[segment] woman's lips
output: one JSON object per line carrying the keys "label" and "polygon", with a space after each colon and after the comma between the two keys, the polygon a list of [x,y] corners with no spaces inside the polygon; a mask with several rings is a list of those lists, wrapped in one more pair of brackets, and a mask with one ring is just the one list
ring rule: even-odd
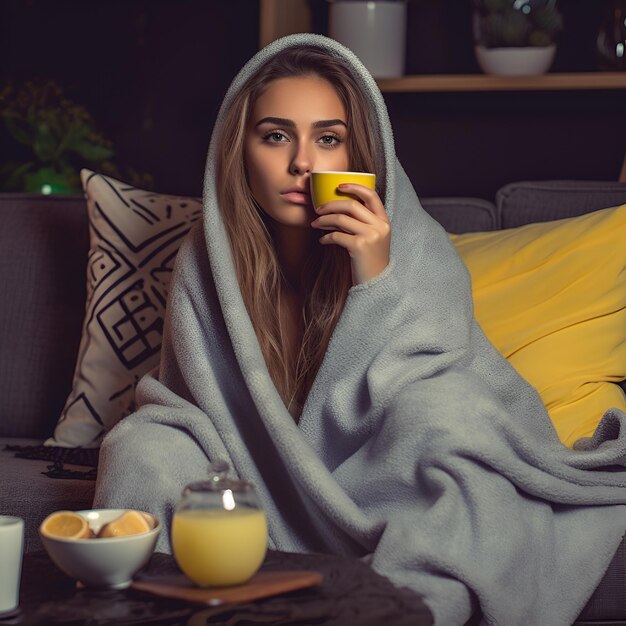
{"label": "woman's lips", "polygon": [[289,191],[291,192],[280,193],[281,197],[288,202],[303,205],[311,205],[311,199],[309,194],[303,192]]}

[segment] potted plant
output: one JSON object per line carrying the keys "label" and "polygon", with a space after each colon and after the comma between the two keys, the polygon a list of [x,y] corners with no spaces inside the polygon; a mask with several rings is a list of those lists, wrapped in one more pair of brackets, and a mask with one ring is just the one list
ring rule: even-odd
{"label": "potted plant", "polygon": [[[13,160],[3,162],[0,166],[0,182],[4,191],[21,191],[47,194],[56,193],[82,193],[79,171],[85,166],[115,177],[121,177],[118,169],[110,159],[114,154],[113,143],[96,130],[93,118],[84,107],[75,103],[65,96],[62,88],[53,80],[43,81],[27,81],[16,88],[11,82],[0,88],[0,114],[8,137],[13,143]],[[126,178],[149,187],[149,178],[134,173]]]}
{"label": "potted plant", "polygon": [[563,27],[563,18],[556,5],[556,0],[474,0],[474,34],[476,58],[482,70],[486,73],[516,75],[539,74],[546,72],[553,62],[556,50],[556,40]]}

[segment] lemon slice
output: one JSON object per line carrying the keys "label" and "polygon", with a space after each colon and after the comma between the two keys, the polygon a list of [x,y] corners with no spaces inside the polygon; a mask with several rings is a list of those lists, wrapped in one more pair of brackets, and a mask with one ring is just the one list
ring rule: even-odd
{"label": "lemon slice", "polygon": [[151,526],[142,513],[134,510],[128,510],[119,517],[104,525],[100,530],[98,534],[98,538],[116,537],[138,534],[151,530]]}
{"label": "lemon slice", "polygon": [[40,531],[45,537],[60,538],[69,538],[73,539],[86,538],[89,536],[89,528],[87,520],[75,512],[69,511],[57,511],[47,516],[40,525]]}

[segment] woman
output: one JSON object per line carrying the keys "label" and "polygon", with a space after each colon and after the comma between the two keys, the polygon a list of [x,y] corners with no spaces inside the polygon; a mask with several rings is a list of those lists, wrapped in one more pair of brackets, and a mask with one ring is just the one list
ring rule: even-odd
{"label": "woman", "polygon": [[[425,213],[395,156],[391,128],[380,92],[357,58],[334,41],[314,35],[295,35],[272,43],[242,68],[225,97],[210,145],[205,178],[203,225],[193,230],[179,252],[171,286],[160,369],[141,380],[136,393],[140,409],[113,429],[103,444],[95,505],[132,507],[152,511],[167,523],[185,484],[205,476],[209,461],[226,460],[239,476],[254,483],[268,518],[271,548],[293,551],[322,551],[367,558],[378,571],[422,594],[439,625],[464,624],[478,605],[489,624],[571,624],[600,579],[626,529],[626,481],[621,467],[626,456],[622,413],[608,411],[587,451],[573,452],[559,443],[538,395],[495,350],[474,320],[469,276],[444,231]],[[377,173],[379,194],[354,185],[344,190],[356,199],[330,203],[315,214],[308,197],[307,185],[311,169],[365,169]],[[157,549],[170,550],[166,532]]]}
{"label": "woman", "polygon": [[[390,224],[378,194],[360,185],[343,187],[353,198],[313,211],[309,186],[311,170],[374,171],[374,145],[365,98],[347,67],[317,49],[303,47],[287,51],[266,64],[235,97],[224,119],[224,132],[217,143],[218,179],[233,182],[217,188],[219,206],[230,239],[239,285],[272,379],[296,420],[316,373],[350,286],[372,279],[389,264]],[[321,237],[320,229],[330,231]]]}

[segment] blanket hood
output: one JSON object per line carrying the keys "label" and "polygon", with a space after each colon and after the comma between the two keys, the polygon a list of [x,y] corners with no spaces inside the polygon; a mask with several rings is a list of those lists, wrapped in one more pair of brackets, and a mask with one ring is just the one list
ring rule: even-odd
{"label": "blanket hood", "polygon": [[[356,56],[348,49],[330,38],[312,34],[297,34],[278,39],[261,50],[240,70],[226,93],[214,126],[206,164],[203,192],[204,216],[204,236],[216,292],[223,312],[226,325],[245,378],[249,381],[261,378],[266,392],[269,385],[269,376],[239,289],[227,235],[218,204],[217,186],[221,184],[216,173],[217,152],[224,120],[234,98],[249,78],[277,53],[294,46],[312,46],[320,48],[343,61],[351,70],[367,98],[373,132],[379,141],[380,148],[376,156],[377,175],[384,180],[385,193],[382,200],[392,225],[391,265],[379,278],[383,279],[394,267],[393,290],[414,290],[420,292],[424,301],[448,299],[443,308],[436,305],[423,313],[421,325],[432,339],[435,327],[448,328],[447,339],[469,341],[469,320],[473,306],[469,292],[469,276],[443,229],[424,212],[409,180],[396,157],[392,127],[383,97],[374,79]],[[379,281],[375,279],[368,284],[352,287],[348,301],[359,300],[358,294],[371,288]],[[268,410],[275,415],[284,411],[283,402],[275,396]],[[451,346],[442,333],[445,346],[432,346],[433,350],[449,351]],[[393,316],[394,297],[389,293],[390,298],[386,304]],[[378,345],[389,337],[379,329]],[[430,266],[436,267],[436,280],[427,272]],[[340,320],[337,334],[341,336],[344,328]],[[301,424],[306,427],[306,405]],[[449,333],[452,325],[458,330],[454,333]],[[263,393],[265,402],[269,394]]]}
{"label": "blanket hood", "polygon": [[[357,57],[348,49],[330,38],[312,34],[295,34],[276,40],[261,50],[239,71],[226,93],[216,120],[210,143],[205,172],[203,193],[204,213],[204,234],[217,294],[224,312],[229,333],[235,341],[235,348],[242,366],[248,368],[244,375],[249,376],[255,371],[261,373],[265,370],[265,363],[256,339],[252,324],[247,314],[237,280],[227,235],[218,204],[217,153],[225,118],[234,98],[250,77],[278,53],[288,48],[298,46],[315,46],[337,57],[350,67],[367,97],[370,109],[370,117],[376,127],[373,132],[381,138],[382,148],[377,156],[377,175],[384,177],[386,192],[384,203],[391,219],[395,203],[395,173],[396,163],[392,129],[383,98],[373,78]],[[273,406],[272,412],[281,411],[281,407]]]}

